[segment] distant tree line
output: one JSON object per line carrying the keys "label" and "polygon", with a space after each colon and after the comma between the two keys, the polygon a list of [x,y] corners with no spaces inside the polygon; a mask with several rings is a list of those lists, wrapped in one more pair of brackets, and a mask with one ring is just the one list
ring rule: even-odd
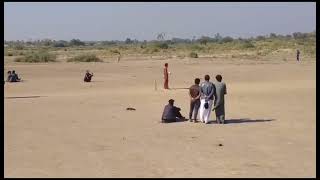
{"label": "distant tree line", "polygon": [[165,49],[169,47],[169,45],[175,44],[192,43],[198,43],[203,45],[207,45],[209,43],[230,43],[236,41],[247,43],[251,41],[261,41],[269,39],[279,39],[288,40],[292,39],[299,40],[316,39],[316,31],[308,33],[295,32],[291,34],[287,35],[283,35],[272,33],[268,35],[262,36],[260,35],[255,37],[245,38],[233,38],[229,36],[222,37],[218,32],[212,37],[206,36],[202,36],[198,38],[193,37],[192,39],[184,38],[180,38],[174,37],[170,40],[165,40],[165,33],[161,33],[156,36],[156,40],[146,41],[139,41],[135,39],[127,38],[122,41],[117,40],[115,41],[82,41],[79,39],[73,39],[69,41],[61,40],[55,40],[47,39],[31,41],[25,41],[21,40],[13,41],[4,41],[5,47],[12,47],[19,50],[23,49],[25,47],[36,47],[40,46],[49,47],[54,47],[61,48],[66,47],[89,46],[102,46],[127,44],[140,44],[140,47],[143,48],[149,43],[155,43],[160,48]]}

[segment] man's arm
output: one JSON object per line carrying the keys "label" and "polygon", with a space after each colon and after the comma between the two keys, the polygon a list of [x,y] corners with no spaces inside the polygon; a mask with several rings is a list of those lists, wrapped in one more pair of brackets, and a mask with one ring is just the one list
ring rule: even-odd
{"label": "man's arm", "polygon": [[200,85],[200,97],[206,97],[204,93],[203,92],[202,85]]}
{"label": "man's arm", "polygon": [[224,84],[224,91],[225,89],[224,94],[227,94],[227,91],[226,84]]}
{"label": "man's arm", "polygon": [[200,92],[199,95],[193,99],[199,99],[200,97]]}
{"label": "man's arm", "polygon": [[210,99],[211,95],[212,97],[215,91],[215,87],[213,83],[212,84],[212,90],[208,96],[207,96],[206,100],[210,100],[208,99],[209,97]]}
{"label": "man's arm", "polygon": [[197,96],[193,99],[199,99],[201,95],[200,90],[200,86],[199,88],[199,92],[198,96]]}
{"label": "man's arm", "polygon": [[167,107],[165,107],[162,114],[161,120],[164,120],[164,115],[166,108]]}
{"label": "man's arm", "polygon": [[193,97],[191,96],[191,92],[189,87],[189,96],[193,101]]}
{"label": "man's arm", "polygon": [[164,78],[167,78],[168,77],[168,73],[167,68],[164,68]]}

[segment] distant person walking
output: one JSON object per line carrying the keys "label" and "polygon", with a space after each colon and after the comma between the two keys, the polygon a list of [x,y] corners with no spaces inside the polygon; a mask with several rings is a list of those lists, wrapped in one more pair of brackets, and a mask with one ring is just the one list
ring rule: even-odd
{"label": "distant person walking", "polygon": [[215,111],[216,116],[216,120],[218,124],[222,123],[223,125],[225,122],[225,117],[224,96],[225,95],[227,94],[227,90],[226,85],[223,81],[222,83],[222,77],[221,75],[217,75],[216,78],[217,82],[215,83],[214,83],[216,91],[215,96],[214,107],[212,111]]}
{"label": "distant person walking", "polygon": [[[198,78],[196,78],[194,82],[196,83],[189,88],[190,103],[189,120],[191,123],[193,120],[195,124],[197,121],[197,117],[200,105],[200,88],[199,83],[200,85],[200,79]],[[194,113],[194,117],[192,121],[192,116]]]}
{"label": "distant person walking", "polygon": [[206,80],[200,84],[200,103],[201,101],[200,108],[200,121],[206,123],[206,125],[209,121],[209,119],[211,112],[211,110],[213,102],[215,91],[215,87],[213,83],[208,80],[210,80],[210,76],[209,75],[205,75],[204,79]]}
{"label": "distant person walking", "polygon": [[87,70],[84,78],[84,82],[91,82],[92,76],[93,78],[93,73],[90,73],[89,70]]}
{"label": "distant person walking", "polygon": [[119,64],[121,56],[120,51],[117,58],[117,61]]}
{"label": "distant person walking", "polygon": [[163,72],[164,74],[164,89],[169,89],[169,84],[168,86],[169,82],[168,83],[169,80],[169,73],[171,72],[168,72],[168,63],[165,63]]}
{"label": "distant person walking", "polygon": [[300,51],[298,50],[297,49],[296,56],[297,61],[300,61]]}

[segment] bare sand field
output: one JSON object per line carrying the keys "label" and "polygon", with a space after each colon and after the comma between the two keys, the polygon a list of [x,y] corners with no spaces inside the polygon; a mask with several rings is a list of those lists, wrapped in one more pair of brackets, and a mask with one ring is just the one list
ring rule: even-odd
{"label": "bare sand field", "polygon": [[[124,60],[119,63],[114,62],[96,63],[69,63],[63,62],[43,64],[14,63],[9,61],[5,63],[5,71],[15,69],[25,82],[4,85],[4,177],[315,177],[316,173],[316,61],[298,62],[292,61],[258,61],[206,59],[195,60],[182,59],[160,60]],[[228,124],[221,125],[184,122],[165,124],[159,123],[164,106],[170,98],[175,99],[175,105],[181,107],[183,115],[187,116],[189,109],[188,87],[193,84],[194,78],[200,77],[202,82],[204,74],[209,74],[212,78],[217,74],[221,74],[227,85],[228,93],[226,97],[226,117]],[[162,69],[165,62],[169,63],[170,76],[169,85],[172,89],[166,91],[162,89]],[[83,83],[85,69],[89,69],[94,72],[93,83]],[[126,107],[134,107],[137,111],[127,111]],[[154,80],[157,80],[158,90],[154,90]],[[214,119],[213,113],[210,119]]]}

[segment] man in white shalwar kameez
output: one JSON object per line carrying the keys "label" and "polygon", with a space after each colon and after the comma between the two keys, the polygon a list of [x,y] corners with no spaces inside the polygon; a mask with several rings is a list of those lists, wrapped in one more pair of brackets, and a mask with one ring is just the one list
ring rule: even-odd
{"label": "man in white shalwar kameez", "polygon": [[205,81],[200,84],[200,103],[201,101],[200,108],[200,121],[207,124],[209,123],[210,113],[211,115],[211,110],[213,103],[215,91],[215,87],[213,83],[208,80],[210,80],[210,76],[209,75],[205,75]]}

